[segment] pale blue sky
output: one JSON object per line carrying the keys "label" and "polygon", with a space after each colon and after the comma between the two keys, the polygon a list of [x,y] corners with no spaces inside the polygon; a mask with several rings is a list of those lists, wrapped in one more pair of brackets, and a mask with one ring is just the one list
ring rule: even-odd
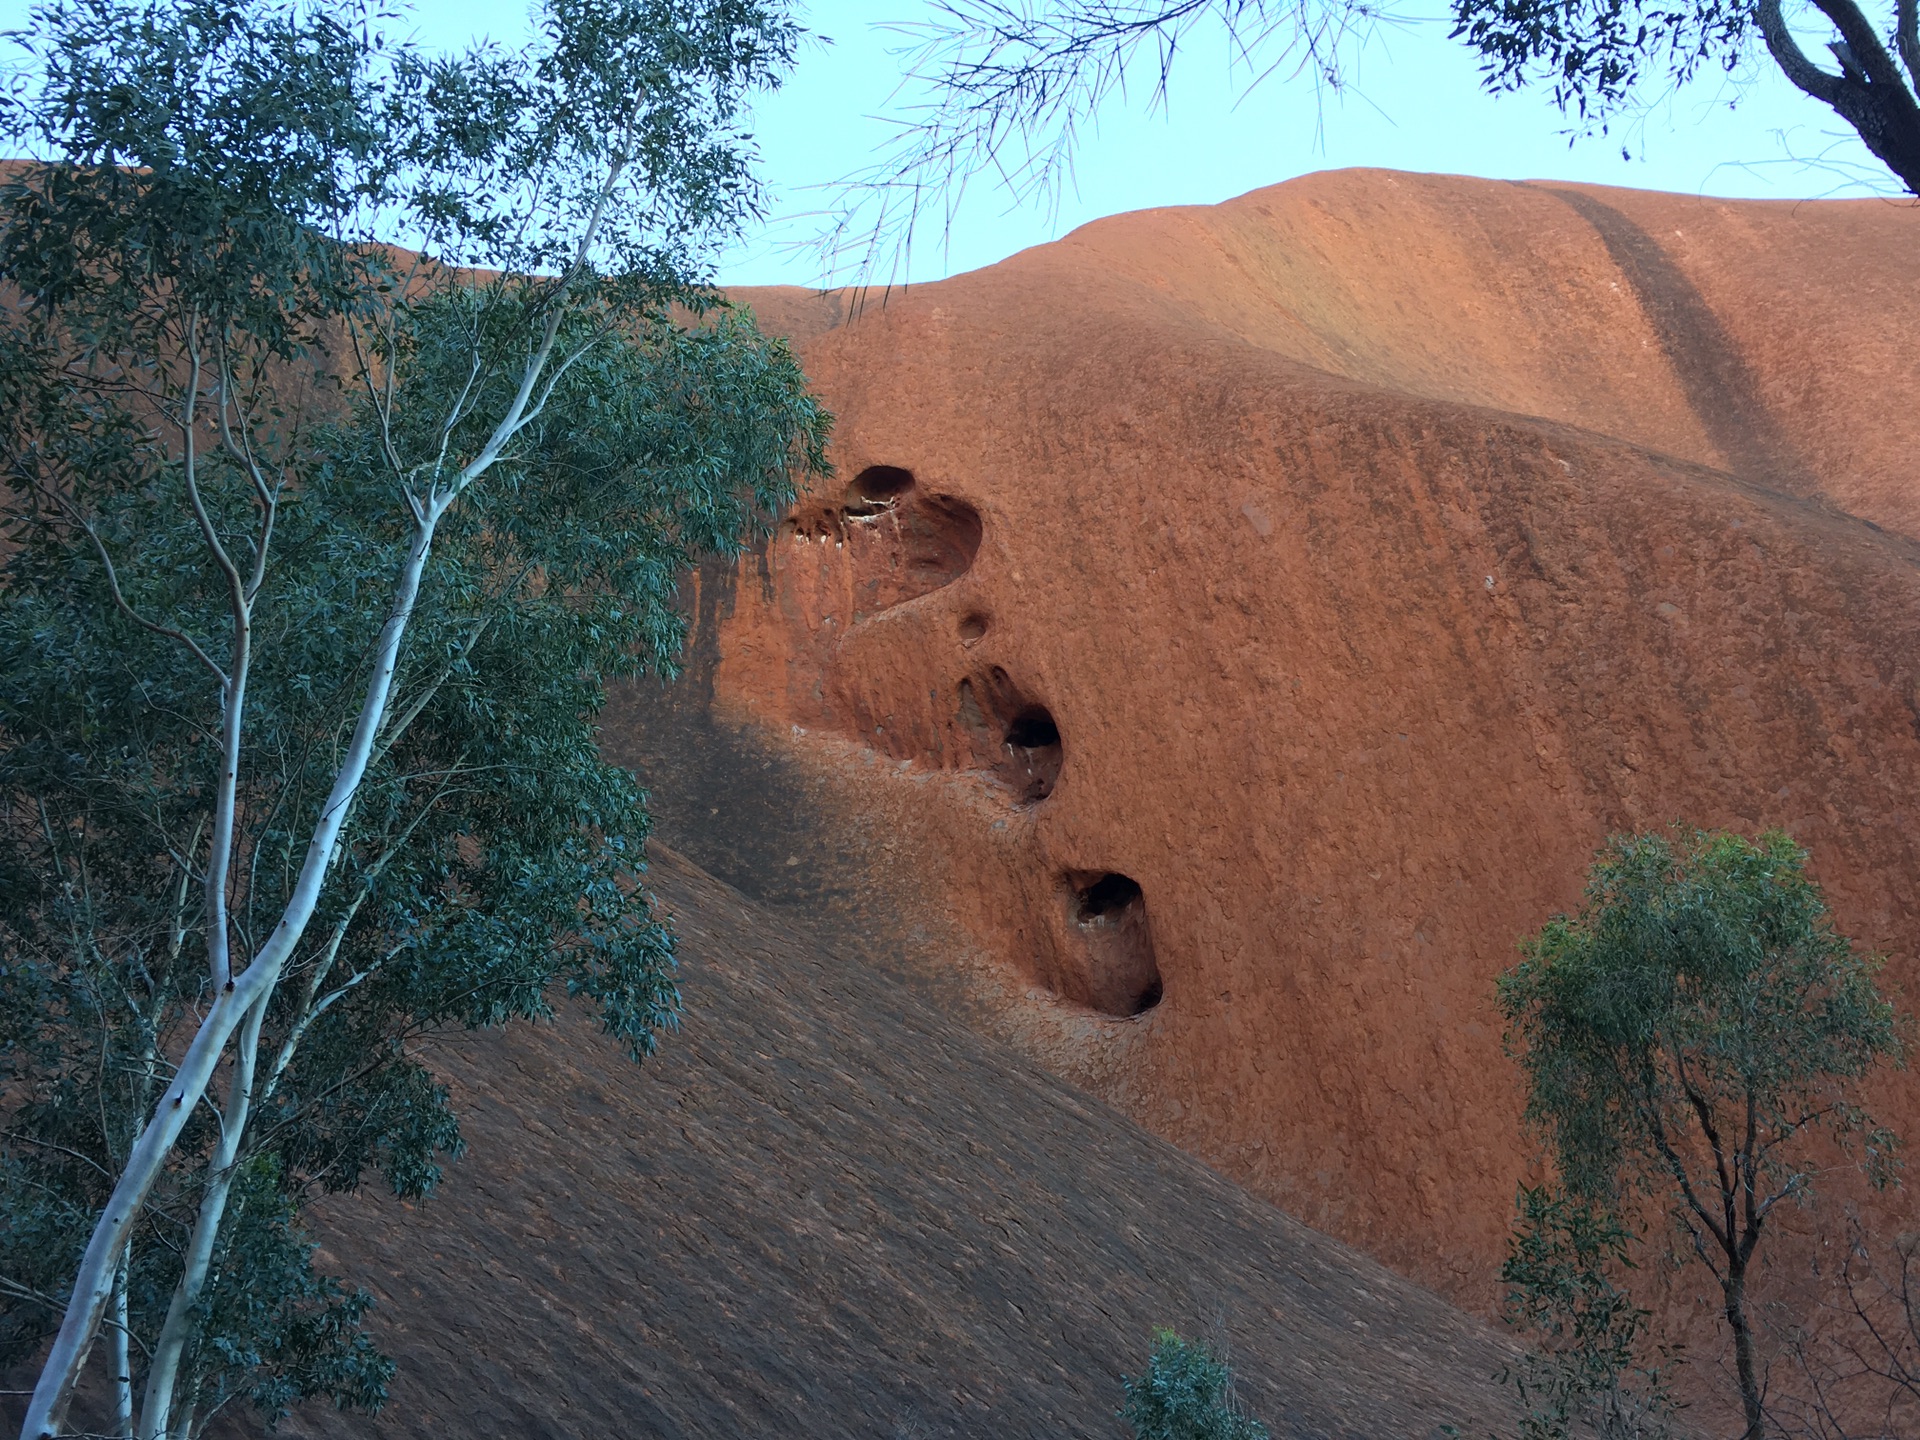
{"label": "pale blue sky", "polygon": [[[1321,103],[1311,86],[1275,78],[1247,94],[1243,78],[1230,74],[1224,43],[1200,38],[1182,55],[1166,113],[1150,113],[1142,103],[1112,105],[1080,146],[1075,181],[1056,207],[1016,206],[984,184],[970,190],[952,234],[923,233],[913,253],[910,279],[923,280],[985,265],[1100,216],[1160,205],[1211,203],[1314,170],[1361,165],[1504,178],[1558,178],[1701,194],[1789,198],[1893,192],[1891,181],[1838,120],[1764,67],[1744,87],[1703,80],[1656,112],[1634,133],[1567,144],[1566,123],[1545,99],[1531,94],[1493,98],[1480,91],[1471,57],[1436,18],[1380,33],[1358,61],[1354,90]],[[832,40],[810,44],[790,85],[761,104],[757,124],[777,222],[725,257],[720,278],[726,283],[817,283],[820,263],[791,244],[814,232],[829,183],[866,167],[889,132],[884,116],[898,81],[901,38],[875,29],[880,21],[911,21],[924,13],[917,0],[816,0],[804,17],[811,30]],[[414,14],[423,41],[453,47],[484,33],[507,43],[527,30],[528,0],[421,0]],[[27,0],[0,0],[0,22],[20,23]],[[1446,0],[1405,0],[1411,12],[1442,16]],[[1635,158],[1621,158],[1622,138]]]}
{"label": "pale blue sky", "polygon": [[[1310,85],[1276,78],[1245,94],[1244,78],[1230,75],[1224,43],[1198,43],[1181,57],[1166,114],[1152,114],[1140,103],[1110,106],[1080,147],[1075,184],[1052,214],[1037,204],[1013,208],[988,186],[975,185],[946,244],[937,231],[917,241],[910,277],[918,281],[985,265],[1100,216],[1153,206],[1215,202],[1304,173],[1353,165],[1507,178],[1558,178],[1713,195],[1794,198],[1893,191],[1890,180],[1840,122],[1767,68],[1737,89],[1716,78],[1698,83],[1651,116],[1635,134],[1567,143],[1565,121],[1546,99],[1527,94],[1492,98],[1480,90],[1471,56],[1438,18],[1381,33],[1361,56],[1354,92],[1321,103]],[[817,0],[805,22],[833,43],[809,46],[790,85],[760,105],[757,128],[781,223],[727,257],[721,278],[730,283],[817,283],[818,261],[778,242],[804,238],[815,226],[804,217],[826,202],[820,187],[867,165],[889,131],[883,117],[898,80],[901,37],[876,30],[876,23],[916,19],[916,0]],[[500,40],[525,27],[526,0],[428,0],[416,10],[423,39],[449,43],[485,30]],[[1444,0],[1411,0],[1424,14],[1444,15]],[[1635,158],[1622,160],[1623,137]]]}

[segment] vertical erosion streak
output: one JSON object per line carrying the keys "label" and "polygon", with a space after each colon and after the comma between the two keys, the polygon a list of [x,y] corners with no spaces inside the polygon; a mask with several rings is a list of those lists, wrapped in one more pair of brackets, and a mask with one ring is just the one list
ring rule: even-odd
{"label": "vertical erosion streak", "polygon": [[1690,409],[1730,470],[1742,478],[1806,497],[1817,493],[1817,483],[1762,396],[1758,378],[1700,291],[1654,238],[1626,215],[1587,192],[1570,188],[1541,187],[1560,198],[1597,232],[1617,268],[1631,285],[1682,388]]}

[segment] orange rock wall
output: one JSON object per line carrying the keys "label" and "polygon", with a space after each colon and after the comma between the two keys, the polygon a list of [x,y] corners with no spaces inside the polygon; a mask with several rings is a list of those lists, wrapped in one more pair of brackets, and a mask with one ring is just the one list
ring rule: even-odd
{"label": "orange rock wall", "polygon": [[[746,292],[767,325],[797,334],[810,375],[836,415],[836,475],[737,579],[719,633],[714,702],[832,775],[846,801],[886,834],[895,884],[971,936],[1000,1025],[1052,1064],[1280,1206],[1468,1304],[1489,1305],[1516,1179],[1530,1160],[1489,994],[1518,937],[1575,902],[1591,853],[1608,832],[1680,820],[1743,830],[1782,825],[1807,846],[1848,931],[1895,956],[1889,975],[1912,996],[1920,856],[1920,485],[1910,474],[1920,423],[1920,298],[1910,280],[1920,214],[1875,202],[1781,205],[1352,171],[1306,178],[1220,206],[1118,216],[995,266],[859,309],[793,292]],[[1920,1091],[1904,1077],[1885,1088],[1887,1111],[1920,1143]]]}

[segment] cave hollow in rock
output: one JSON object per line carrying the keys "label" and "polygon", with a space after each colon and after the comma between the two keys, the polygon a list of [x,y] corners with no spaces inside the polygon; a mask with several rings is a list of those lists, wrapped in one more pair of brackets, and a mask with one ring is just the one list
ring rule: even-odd
{"label": "cave hollow in rock", "polygon": [[1061,735],[1050,711],[1038,704],[1028,704],[1013,715],[1008,723],[1003,744],[1008,760],[1008,778],[1023,804],[1034,804],[1050,795],[1057,784],[1065,760]]}
{"label": "cave hollow in rock", "polygon": [[1079,872],[1065,876],[1068,917],[1068,943],[1075,953],[1066,957],[1067,998],[1081,1000],[1099,1013],[1118,1018],[1133,1018],[1159,1005],[1165,991],[1156,959],[1143,889],[1134,879],[1116,872]]}

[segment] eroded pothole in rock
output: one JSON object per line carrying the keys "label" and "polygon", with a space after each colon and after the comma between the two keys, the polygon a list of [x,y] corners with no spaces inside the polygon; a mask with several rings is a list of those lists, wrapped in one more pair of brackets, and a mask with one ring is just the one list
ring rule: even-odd
{"label": "eroded pothole in rock", "polygon": [[1064,763],[1064,747],[1060,730],[1050,710],[1016,684],[1003,667],[994,666],[958,681],[954,719],[968,737],[972,766],[989,772],[1011,791],[1017,804],[1031,805],[1048,798],[1058,783]]}
{"label": "eroded pothole in rock", "polygon": [[853,497],[868,504],[884,504],[893,502],[917,485],[916,478],[911,471],[901,467],[886,465],[876,465],[865,468],[856,475],[850,487]]}
{"label": "eroded pothole in rock", "polygon": [[1101,1013],[1120,1018],[1138,1017],[1158,1005],[1163,997],[1163,985],[1154,950],[1143,890],[1137,882],[1118,872],[1078,872],[1064,876],[1069,919],[1068,938],[1079,953],[1067,957],[1070,988],[1084,991],[1068,998],[1079,999]]}
{"label": "eroded pothole in rock", "polygon": [[785,533],[799,543],[831,546],[821,563],[843,568],[855,623],[955,582],[972,568],[983,537],[983,523],[977,508],[956,496],[924,493],[912,471],[899,466],[876,465],[861,470],[838,500],[802,502],[784,522]]}
{"label": "eroded pothole in rock", "polygon": [[1003,744],[1007,759],[1005,767],[1009,781],[1023,803],[1032,804],[1048,797],[1056,786],[1063,766],[1064,753],[1060,732],[1051,714],[1043,705],[1031,704],[1021,709],[1008,723]]}

